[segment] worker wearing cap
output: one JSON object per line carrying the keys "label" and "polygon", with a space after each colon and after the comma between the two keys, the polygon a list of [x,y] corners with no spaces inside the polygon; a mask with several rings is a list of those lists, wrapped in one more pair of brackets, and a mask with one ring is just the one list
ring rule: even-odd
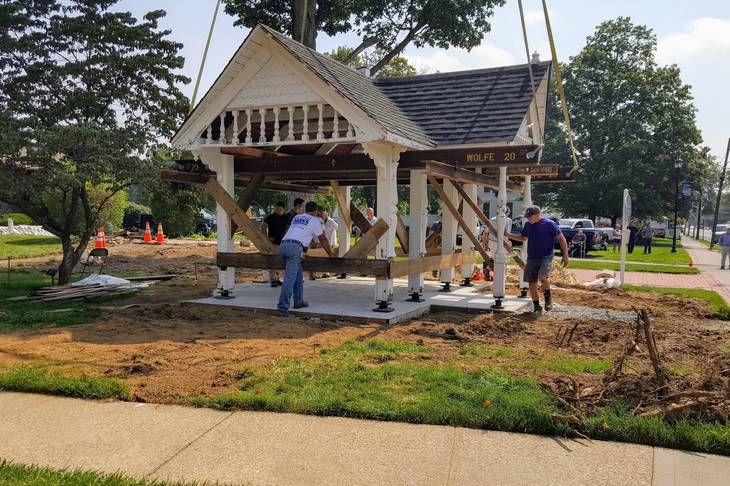
{"label": "worker wearing cap", "polygon": [[546,218],[542,218],[540,208],[536,206],[526,208],[525,215],[526,220],[520,235],[508,233],[508,237],[515,240],[528,242],[527,250],[528,254],[524,272],[524,280],[528,282],[533,305],[533,311],[537,313],[543,311],[540,306],[537,285],[539,279],[544,292],[545,310],[548,311],[552,309],[552,302],[549,278],[554,254],[554,243],[556,239],[559,243],[562,253],[562,263],[565,268],[568,264],[568,248],[566,239],[555,222]]}
{"label": "worker wearing cap", "polygon": [[333,253],[324,233],[322,222],[318,215],[319,208],[315,202],[310,201],[306,203],[304,214],[298,214],[293,217],[290,225],[279,246],[279,254],[283,259],[285,263],[284,279],[277,308],[279,315],[287,316],[293,293],[294,308],[308,307],[308,303],[303,300],[303,274],[301,258],[314,238],[318,238],[321,245],[330,257],[333,257]]}

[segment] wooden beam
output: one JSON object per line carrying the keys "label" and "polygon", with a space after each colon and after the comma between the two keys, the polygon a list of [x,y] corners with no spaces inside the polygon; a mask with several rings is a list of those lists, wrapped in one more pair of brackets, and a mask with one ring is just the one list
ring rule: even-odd
{"label": "wooden beam", "polygon": [[[344,273],[381,277],[387,277],[390,260],[378,260],[363,258],[334,258],[314,256],[306,256],[302,261],[302,267],[304,271],[322,272],[339,274]],[[223,268],[230,267],[269,270],[283,270],[285,266],[283,259],[277,255],[267,255],[259,253],[224,253],[218,252],[215,264]]]}
{"label": "wooden beam", "polygon": [[408,236],[408,232],[400,214],[398,212],[396,215],[397,219],[396,232],[396,236],[399,241],[404,254],[408,254],[409,242]]}
{"label": "wooden beam", "polygon": [[540,177],[532,179],[532,183],[556,183],[575,182],[575,178],[577,171],[575,167],[569,166],[559,166],[557,175],[552,177]]}
{"label": "wooden beam", "polygon": [[452,267],[473,262],[477,252],[463,252],[459,251],[453,254],[428,256],[418,259],[393,260],[390,265],[389,274],[389,278],[398,278],[413,273],[422,273],[426,271]]}
{"label": "wooden beam", "polygon": [[425,245],[427,255],[428,254],[440,253],[441,249],[441,232],[435,232],[426,238]]}
{"label": "wooden beam", "polygon": [[[553,177],[558,175],[558,170],[560,166],[556,164],[527,164],[519,166],[508,167],[507,177],[521,177],[529,175],[533,177]],[[488,167],[483,169],[482,173],[493,176],[498,175],[498,167]]]}
{"label": "wooden beam", "polygon": [[352,222],[361,232],[362,235],[366,234],[372,227],[371,223],[367,219],[367,218],[351,200],[350,207],[350,214]]}
{"label": "wooden beam", "polygon": [[467,226],[457,207],[452,202],[438,183],[436,177],[427,171],[427,177],[432,186],[454,217],[464,233],[470,240],[473,244],[475,249],[481,254],[485,261],[489,261],[489,257],[478,239],[474,234],[471,228]]}
{"label": "wooden beam", "polygon": [[[427,174],[432,174],[440,178],[446,178],[455,182],[463,182],[475,184],[496,189],[498,189],[499,182],[497,178],[492,177],[482,174],[462,169],[459,169],[446,164],[431,161],[426,164],[426,170]],[[507,181],[507,189],[514,192],[523,192],[523,185]]]}
{"label": "wooden beam", "polygon": [[[192,184],[205,184],[209,178],[215,177],[215,173],[211,172],[197,173],[193,173],[178,171],[164,170],[160,172],[162,180],[173,182]],[[329,194],[329,189],[325,188],[307,185],[293,184],[281,182],[266,182],[261,185],[260,190],[269,191],[284,191],[299,192],[324,195]],[[249,183],[249,179],[235,178],[233,184],[237,187],[246,187]]]}
{"label": "wooden beam", "polygon": [[242,230],[245,235],[261,253],[277,254],[277,247],[269,241],[267,237],[261,232],[256,224],[247,217],[244,211],[240,208],[236,202],[225,190],[215,178],[209,178],[206,184],[206,190],[226,212],[229,216]]}
{"label": "wooden beam", "polygon": [[371,226],[368,232],[363,235],[356,244],[352,246],[344,256],[344,258],[365,258],[368,254],[377,244],[380,239],[385,235],[389,228],[389,225],[382,219],[378,219],[375,225]]}
{"label": "wooden beam", "polygon": [[332,180],[330,183],[332,190],[337,201],[338,207],[344,223],[349,230],[348,233],[351,232],[352,224],[352,219],[350,215],[350,208],[348,204],[344,193],[342,189],[337,181]]}
{"label": "wooden beam", "polygon": [[242,156],[256,158],[267,158],[290,157],[290,154],[283,153],[265,150],[257,148],[244,146],[235,146],[233,147],[227,147],[219,149],[221,154]]}
{"label": "wooden beam", "polygon": [[[256,194],[263,183],[265,178],[265,174],[254,174],[246,187],[241,194],[238,200],[238,206],[244,213],[248,210]],[[238,229],[236,222],[232,221],[231,224],[231,237],[233,237]]]}
{"label": "wooden beam", "polygon": [[[496,236],[497,234],[497,229],[479,207],[468,195],[461,185],[462,184],[456,183],[454,185],[464,201],[468,204],[477,216],[487,227],[488,231]],[[508,253],[512,251],[512,247],[507,238],[503,241],[503,246]],[[525,266],[524,262],[519,255],[515,255],[514,259],[523,270]]]}

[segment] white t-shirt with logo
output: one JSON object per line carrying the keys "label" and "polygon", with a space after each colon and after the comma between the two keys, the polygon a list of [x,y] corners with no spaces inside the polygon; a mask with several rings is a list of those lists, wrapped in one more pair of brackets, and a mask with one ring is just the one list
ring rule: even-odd
{"label": "white t-shirt with logo", "polygon": [[295,216],[292,220],[290,226],[283,239],[299,241],[305,249],[308,247],[313,239],[323,234],[323,230],[321,220],[319,217],[314,216],[304,213]]}

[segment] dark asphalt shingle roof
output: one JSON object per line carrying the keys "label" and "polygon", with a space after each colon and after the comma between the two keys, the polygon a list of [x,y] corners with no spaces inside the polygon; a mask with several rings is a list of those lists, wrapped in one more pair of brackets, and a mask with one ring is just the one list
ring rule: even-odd
{"label": "dark asphalt shingle roof", "polygon": [[394,102],[375,85],[374,80],[293,40],[266,26],[262,26],[286,49],[323,79],[375,120],[387,131],[414,141],[431,146],[435,144],[414,121],[410,119],[396,106]]}
{"label": "dark asphalt shingle roof", "polygon": [[[514,66],[398,78],[376,79],[374,84],[395,103],[405,115],[417,123],[430,138],[440,145],[509,141],[514,139],[526,114],[532,98],[527,64]],[[536,88],[545,76],[549,74],[550,62],[532,63]]]}
{"label": "dark asphalt shingle roof", "polygon": [[[270,28],[262,25],[282,46],[324,80],[375,120],[387,131],[427,145],[447,145],[492,142],[510,142],[515,138],[532,100],[528,65],[522,65],[396,78],[372,79],[297,42]],[[537,88],[544,77],[550,73],[550,62],[532,63],[533,74]]]}

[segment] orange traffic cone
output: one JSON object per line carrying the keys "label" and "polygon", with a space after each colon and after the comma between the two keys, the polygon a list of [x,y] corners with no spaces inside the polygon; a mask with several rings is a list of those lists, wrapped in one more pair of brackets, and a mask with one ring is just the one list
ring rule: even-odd
{"label": "orange traffic cone", "polygon": [[166,243],[165,235],[164,235],[162,223],[158,223],[158,226],[156,238],[156,243],[160,244],[165,243]]}
{"label": "orange traffic cone", "polygon": [[95,244],[95,248],[105,248],[105,235],[104,228],[99,228],[97,232],[97,234]]}
{"label": "orange traffic cone", "polygon": [[472,281],[480,281],[484,279],[484,277],[483,270],[479,267],[475,268],[475,269],[471,278]]}
{"label": "orange traffic cone", "polygon": [[146,224],[143,240],[144,243],[152,243],[152,239],[149,221],[147,221]]}

